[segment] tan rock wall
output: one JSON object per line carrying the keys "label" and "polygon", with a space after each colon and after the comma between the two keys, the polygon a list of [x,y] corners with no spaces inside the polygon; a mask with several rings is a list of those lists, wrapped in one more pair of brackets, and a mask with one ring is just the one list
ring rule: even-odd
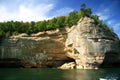
{"label": "tan rock wall", "polygon": [[67,56],[65,56],[66,51],[64,50],[65,48],[65,42],[67,34],[66,31],[67,33],[66,29],[60,29],[62,30],[57,30],[42,32],[37,33],[36,35],[34,34],[33,34],[30,36],[26,35],[28,36],[23,36],[23,34],[21,34],[17,36],[12,36],[9,38],[3,39],[1,43],[0,50],[0,58],[16,58],[21,59],[23,64],[27,67],[35,66],[39,65],[37,66],[43,65],[50,66],[48,65],[52,66],[53,64],[53,66],[57,64],[58,66],[59,64],[57,63],[61,63],[60,64],[68,60],[69,60]]}
{"label": "tan rock wall", "polygon": [[25,34],[24,33],[17,36],[12,36],[8,38],[4,39],[1,40],[0,45],[0,58],[17,58],[21,60],[23,65],[26,67],[48,67],[46,66],[53,67],[57,67],[61,65],[63,66],[59,67],[60,68],[67,68],[71,69],[76,67],[78,69],[95,69],[99,67],[102,63],[106,64],[107,63],[112,64],[120,61],[120,42],[116,34],[110,31],[109,28],[103,28],[102,26],[98,25],[96,25],[93,19],[86,17],[82,18],[81,18],[78,23],[70,28],[68,27],[60,29],[49,31],[41,32],[34,34],[29,35]]}

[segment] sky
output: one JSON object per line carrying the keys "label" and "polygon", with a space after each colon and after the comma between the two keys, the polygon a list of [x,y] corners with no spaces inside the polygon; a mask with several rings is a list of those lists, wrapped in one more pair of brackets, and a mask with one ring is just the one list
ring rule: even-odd
{"label": "sky", "polygon": [[120,0],[0,0],[0,22],[9,21],[13,20],[14,21],[35,21],[46,20],[50,19],[54,17],[61,16],[65,16],[69,14],[69,12],[73,11],[77,11],[81,9],[80,8],[81,4],[85,3],[87,8],[91,8],[93,13],[94,14],[98,15],[103,22],[114,29],[114,31],[119,37],[120,39]]}

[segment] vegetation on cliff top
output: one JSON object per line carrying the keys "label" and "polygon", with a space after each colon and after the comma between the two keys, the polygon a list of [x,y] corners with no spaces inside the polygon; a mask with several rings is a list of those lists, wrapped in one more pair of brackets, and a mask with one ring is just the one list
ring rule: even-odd
{"label": "vegetation on cliff top", "polygon": [[33,21],[29,22],[22,22],[22,21],[20,22],[16,21],[0,22],[0,37],[8,37],[12,35],[16,35],[20,33],[26,33],[30,35],[30,34],[40,32],[38,31],[42,31],[53,30],[58,28],[62,28],[66,26],[72,27],[70,26],[77,24],[78,20],[81,18],[86,16],[89,17],[93,18],[95,20],[95,24],[98,25],[98,24],[105,28],[108,26],[106,24],[102,24],[104,23],[98,18],[100,17],[96,15],[92,15],[92,13],[91,8],[86,8],[86,6],[87,5],[83,4],[82,3],[81,8],[79,11],[74,11],[70,12],[68,16],[65,16],[55,17],[49,20],[40,21],[36,22]]}

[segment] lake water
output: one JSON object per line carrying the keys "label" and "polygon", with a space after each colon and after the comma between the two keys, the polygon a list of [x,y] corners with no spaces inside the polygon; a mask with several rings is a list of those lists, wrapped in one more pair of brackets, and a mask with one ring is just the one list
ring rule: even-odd
{"label": "lake water", "polygon": [[75,69],[71,70],[62,70],[58,69],[42,68],[0,68],[0,80],[99,80],[100,77],[104,77],[105,76],[112,73],[119,74],[120,74],[120,68],[106,68],[95,70],[79,70]]}

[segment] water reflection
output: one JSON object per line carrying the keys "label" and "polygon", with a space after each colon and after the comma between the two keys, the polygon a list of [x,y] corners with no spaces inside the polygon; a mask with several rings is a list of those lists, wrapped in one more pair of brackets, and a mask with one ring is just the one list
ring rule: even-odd
{"label": "water reflection", "polygon": [[64,71],[63,77],[67,80],[98,80],[101,76],[102,78],[103,74],[107,73],[106,72],[105,70],[67,70],[69,71]]}
{"label": "water reflection", "polygon": [[70,70],[66,71],[68,70],[64,71],[64,72],[62,76],[66,79],[64,80],[99,80],[99,78],[104,77],[109,74],[113,73],[118,74],[120,73],[120,71],[119,73],[120,69],[114,69],[110,68],[112,69],[105,69],[91,70]]}
{"label": "water reflection", "polygon": [[114,73],[115,73],[119,74],[120,68],[101,69],[95,70],[74,70],[76,69],[72,70],[67,70],[53,69],[49,69],[33,68],[27,68],[19,69],[21,68],[14,69],[16,68],[11,68],[5,69],[7,68],[2,69],[1,67],[0,72],[0,80],[99,80],[99,78],[104,77],[109,74]]}

